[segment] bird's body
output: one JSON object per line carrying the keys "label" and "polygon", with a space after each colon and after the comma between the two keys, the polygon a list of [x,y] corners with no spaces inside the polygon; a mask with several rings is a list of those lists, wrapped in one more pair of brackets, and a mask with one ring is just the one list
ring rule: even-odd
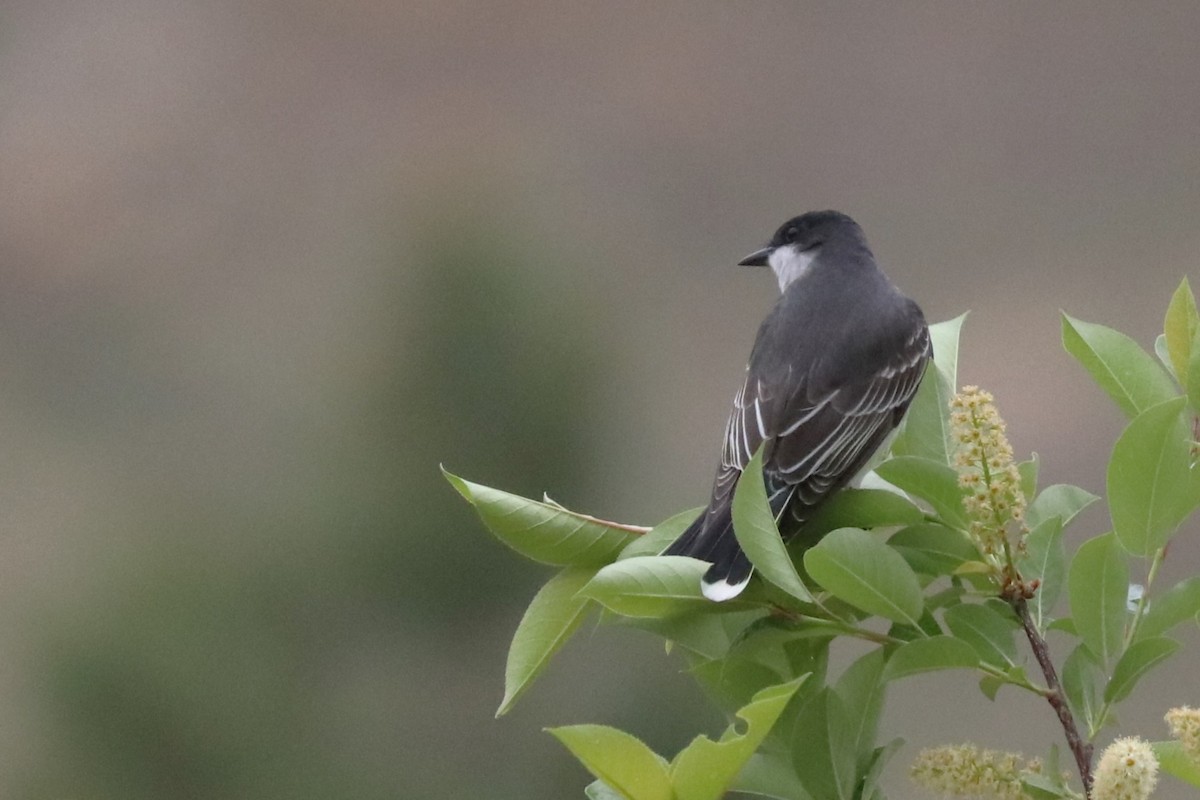
{"label": "bird's body", "polygon": [[805,214],[784,224],[767,247],[742,260],[742,265],[770,265],[779,279],[782,295],[759,329],[742,386],[736,394],[708,509],[664,552],[698,558],[712,563],[702,582],[706,596],[719,601],[738,595],[748,581],[753,568],[737,542],[732,529],[731,506],[735,487],[747,463],[762,445],[764,478],[772,511],[785,531],[795,532],[824,501],[853,478],[902,419],[932,354],[928,330],[919,306],[899,292],[878,267],[859,226],[845,214],[830,211]]}

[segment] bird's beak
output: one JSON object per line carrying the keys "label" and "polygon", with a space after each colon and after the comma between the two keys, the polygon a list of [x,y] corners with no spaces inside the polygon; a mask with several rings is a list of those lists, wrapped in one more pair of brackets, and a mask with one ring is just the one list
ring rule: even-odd
{"label": "bird's beak", "polygon": [[754,252],[750,254],[737,263],[740,266],[756,266],[758,267],[767,266],[769,257],[775,248],[768,246]]}

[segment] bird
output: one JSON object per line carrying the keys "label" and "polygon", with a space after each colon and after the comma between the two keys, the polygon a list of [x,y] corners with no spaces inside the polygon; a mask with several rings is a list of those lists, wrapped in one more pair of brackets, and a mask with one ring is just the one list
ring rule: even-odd
{"label": "bird", "polygon": [[742,593],[754,569],[734,536],[731,509],[735,489],[751,457],[762,447],[763,476],[772,513],[786,538],[797,533],[821,506],[859,472],[903,419],[934,353],[922,309],[896,287],[879,267],[860,226],[844,213],[830,210],[807,212],[780,225],[766,246],[741,259],[739,266],[770,267],[778,279],[781,295],[758,329],[743,382],[734,397],[708,507],[662,554],[688,556],[711,563],[700,582],[703,595],[713,601],[726,601]]}

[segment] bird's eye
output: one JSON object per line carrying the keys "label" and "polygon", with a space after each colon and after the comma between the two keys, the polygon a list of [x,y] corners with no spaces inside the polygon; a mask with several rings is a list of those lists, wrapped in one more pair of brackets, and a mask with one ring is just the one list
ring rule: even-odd
{"label": "bird's eye", "polygon": [[786,243],[795,243],[799,237],[799,229],[792,225],[785,230],[783,238]]}

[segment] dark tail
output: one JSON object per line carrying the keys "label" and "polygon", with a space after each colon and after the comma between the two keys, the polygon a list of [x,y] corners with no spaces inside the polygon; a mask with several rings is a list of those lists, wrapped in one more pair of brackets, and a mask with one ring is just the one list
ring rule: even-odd
{"label": "dark tail", "polygon": [[[702,578],[702,592],[707,598],[718,602],[736,597],[745,588],[753,572],[753,566],[741,548],[734,533],[730,504],[733,492],[729,492],[717,506],[708,508],[664,551],[662,555],[682,555],[709,562],[711,566]],[[795,492],[793,486],[768,480],[768,502],[774,517],[778,521]]]}
{"label": "dark tail", "polygon": [[753,568],[738,543],[734,534],[730,509],[726,507],[706,510],[683,534],[664,551],[663,555],[683,555],[708,562],[712,565],[703,577],[701,587],[705,596],[714,601],[728,600],[739,594],[748,582]]}

